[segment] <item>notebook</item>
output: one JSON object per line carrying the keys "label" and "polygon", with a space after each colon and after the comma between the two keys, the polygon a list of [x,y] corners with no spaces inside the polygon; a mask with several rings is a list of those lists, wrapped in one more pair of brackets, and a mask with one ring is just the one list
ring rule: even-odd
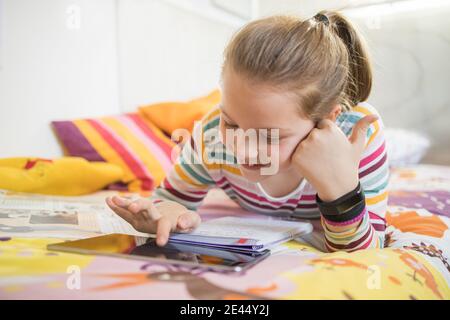
{"label": "notebook", "polygon": [[201,223],[199,227],[190,233],[172,233],[169,238],[170,242],[205,246],[240,251],[261,251],[275,246],[282,243],[307,234],[312,232],[313,228],[312,224],[306,222],[279,220],[255,219],[235,217],[224,217],[222,218],[214,219]]}

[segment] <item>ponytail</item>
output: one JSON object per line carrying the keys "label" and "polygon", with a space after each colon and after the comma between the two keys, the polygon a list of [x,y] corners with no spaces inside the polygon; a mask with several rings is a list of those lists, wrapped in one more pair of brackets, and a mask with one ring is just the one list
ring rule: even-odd
{"label": "ponytail", "polygon": [[353,106],[357,105],[360,102],[367,100],[371,91],[372,85],[372,70],[369,57],[363,39],[352,25],[343,15],[338,12],[332,11],[321,11],[317,16],[329,18],[329,26],[334,33],[341,39],[348,51],[349,63],[349,71],[346,88],[344,92],[344,99]]}

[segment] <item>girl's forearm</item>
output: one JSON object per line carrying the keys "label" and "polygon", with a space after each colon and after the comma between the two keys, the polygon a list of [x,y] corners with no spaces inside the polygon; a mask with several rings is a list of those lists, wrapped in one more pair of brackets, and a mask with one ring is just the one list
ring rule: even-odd
{"label": "girl's forearm", "polygon": [[377,232],[372,224],[369,213],[364,206],[364,210],[356,217],[352,220],[337,223],[328,220],[322,215],[322,224],[325,234],[325,242],[327,249],[331,252],[343,250],[349,252],[369,248],[382,248],[384,244],[384,237],[383,233]]}

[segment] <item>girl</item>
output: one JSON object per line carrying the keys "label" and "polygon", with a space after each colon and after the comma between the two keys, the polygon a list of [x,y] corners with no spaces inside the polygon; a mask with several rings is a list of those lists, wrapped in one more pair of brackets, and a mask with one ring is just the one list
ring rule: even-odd
{"label": "girl", "polygon": [[[166,245],[170,232],[189,232],[200,224],[200,216],[195,212],[210,188],[219,187],[246,209],[266,214],[304,218],[321,218],[323,249],[330,251],[342,250],[351,251],[368,248],[383,248],[387,197],[388,169],[382,123],[375,109],[365,102],[371,90],[372,74],[370,63],[361,38],[349,22],[338,12],[322,11],[311,19],[303,20],[289,16],[274,16],[254,21],[246,25],[233,37],[225,50],[221,78],[222,102],[196,126],[190,143],[185,144],[170,173],[150,199],[128,200],[117,196],[107,199],[108,206],[140,232],[157,233],[157,245]],[[267,135],[258,135],[258,145],[239,148],[240,139],[229,139],[226,133],[232,130],[275,132],[270,129],[275,129],[276,140]],[[215,143],[210,138],[216,131],[220,132],[222,150],[212,147],[213,152],[202,152]],[[270,163],[261,157],[260,144],[265,138],[270,146]],[[277,171],[268,175],[263,173],[277,158]]]}

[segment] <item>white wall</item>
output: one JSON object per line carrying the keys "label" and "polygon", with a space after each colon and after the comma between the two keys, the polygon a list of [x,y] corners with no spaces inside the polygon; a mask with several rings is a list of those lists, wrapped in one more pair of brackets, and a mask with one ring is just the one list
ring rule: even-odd
{"label": "white wall", "polygon": [[352,19],[357,22],[366,36],[372,53],[375,73],[373,92],[369,100],[381,111],[388,126],[412,129],[423,133],[432,138],[433,145],[435,150],[444,152],[447,158],[450,154],[450,59],[450,21],[447,17],[450,13],[450,1],[448,5],[437,8],[422,8],[416,11],[380,15],[375,19],[369,20],[367,16],[356,16]]}
{"label": "white wall", "polygon": [[[186,11],[163,0],[0,0],[2,5],[0,23],[1,36],[0,53],[0,157],[23,156],[56,157],[62,154],[49,125],[51,120],[69,119],[113,114],[135,110],[138,105],[167,100],[183,100],[205,94],[217,86],[223,49],[235,27],[213,19],[208,19]],[[73,7],[81,9],[80,29],[74,28]]]}
{"label": "white wall", "polygon": [[[57,0],[3,0],[1,24],[0,85],[0,157],[19,156],[30,156],[51,157],[60,155],[61,151],[49,126],[50,120],[102,115],[119,112],[118,103],[115,2],[110,0],[81,0],[77,1]],[[70,14],[65,11],[73,4],[81,9],[80,29],[69,29],[67,25]]]}
{"label": "white wall", "polygon": [[215,21],[191,13],[163,1],[133,0],[124,0],[119,2],[119,42],[121,97],[121,104],[125,111],[135,110],[136,106],[151,102],[189,99],[207,93],[218,85],[223,50],[232,32],[236,28],[219,21]]}

